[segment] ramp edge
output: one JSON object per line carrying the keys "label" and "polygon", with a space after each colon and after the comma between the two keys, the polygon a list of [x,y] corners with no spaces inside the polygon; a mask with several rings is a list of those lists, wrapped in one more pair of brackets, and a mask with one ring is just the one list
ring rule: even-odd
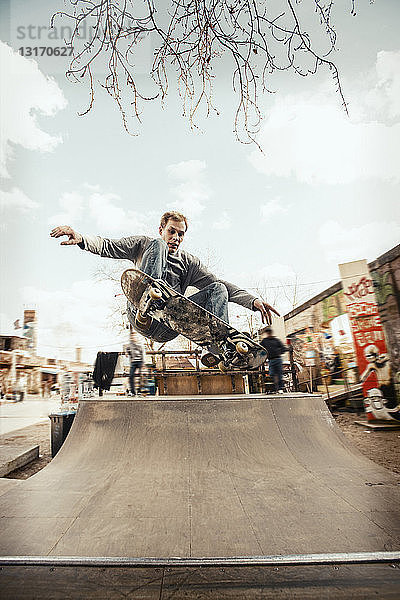
{"label": "ramp edge", "polygon": [[219,557],[171,557],[167,558],[147,557],[99,557],[51,556],[6,556],[0,557],[0,567],[7,566],[30,566],[63,567],[77,566],[82,567],[183,567],[256,566],[324,565],[357,564],[400,563],[400,551],[383,552],[365,552],[318,554],[289,555],[251,556]]}

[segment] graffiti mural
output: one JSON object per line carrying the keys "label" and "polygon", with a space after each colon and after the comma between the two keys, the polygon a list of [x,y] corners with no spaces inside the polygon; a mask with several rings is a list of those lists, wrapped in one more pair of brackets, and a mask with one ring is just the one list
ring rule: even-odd
{"label": "graffiti mural", "polygon": [[385,337],[375,293],[374,281],[370,275],[366,261],[362,260],[339,265],[347,311],[350,321],[361,381],[363,388],[365,409],[369,420],[379,419],[386,420],[395,419],[400,421],[400,407],[397,402],[395,390],[392,379],[391,364],[387,349]]}
{"label": "graffiti mural", "polygon": [[381,266],[376,269],[371,271],[371,276],[374,283],[375,292],[387,344],[392,374],[392,382],[394,386],[397,403],[400,403],[400,256],[392,261]]}
{"label": "graffiti mural", "polygon": [[322,300],[322,318],[323,322],[328,322],[332,320],[337,317],[346,313],[346,306],[344,300],[343,294],[343,290],[339,290],[339,291],[327,297]]}
{"label": "graffiti mural", "polygon": [[[332,380],[338,380],[342,377],[343,369],[355,368],[354,350],[348,317],[346,311],[346,306],[343,295],[343,290],[340,289],[329,295],[287,320],[285,324],[287,335],[291,338],[296,364],[300,366],[299,381],[309,379],[309,370],[307,366],[307,355],[313,351],[315,358],[315,366],[312,373],[314,378],[323,376],[326,383],[330,384]],[[354,370],[346,371],[346,376],[351,383],[356,383],[356,375]]]}
{"label": "graffiti mural", "polygon": [[[370,402],[377,410],[388,410],[393,419],[400,403],[400,244],[371,263],[365,281],[361,278],[353,283],[352,289],[347,291],[362,299],[371,291],[375,298],[375,307],[372,313],[357,315],[357,339],[366,351],[358,362],[359,356],[355,354],[355,343],[346,306],[346,297],[338,284],[302,305],[285,317],[286,335],[291,338],[296,362],[306,372],[305,366],[306,360],[305,355],[311,345],[318,348],[316,367],[319,375],[328,375],[338,369],[331,366],[340,359],[342,369],[347,369],[347,377],[357,382],[360,376],[369,383],[375,382],[374,392],[369,393]],[[364,331],[370,326],[372,331]],[[378,328],[374,332],[374,323]],[[384,347],[379,346],[383,340]]]}

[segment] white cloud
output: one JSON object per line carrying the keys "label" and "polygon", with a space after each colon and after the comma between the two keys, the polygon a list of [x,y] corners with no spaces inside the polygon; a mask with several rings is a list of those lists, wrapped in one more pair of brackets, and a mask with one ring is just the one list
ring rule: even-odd
{"label": "white cloud", "polygon": [[290,265],[278,263],[273,263],[264,267],[257,272],[257,277],[263,280],[268,280],[275,279],[279,281],[295,278],[296,274],[294,273],[293,269]]}
{"label": "white cloud", "polygon": [[221,231],[230,229],[232,224],[231,219],[227,211],[224,211],[218,219],[214,221],[212,226],[213,228]]}
{"label": "white cloud", "polygon": [[262,129],[259,140],[265,154],[255,150],[248,156],[251,163],[259,172],[286,178],[295,177],[298,181],[310,184],[349,184],[356,181],[374,178],[389,181],[399,181],[398,157],[400,153],[400,124],[392,121],[400,115],[400,52],[380,52],[373,70],[361,79],[348,85],[346,99],[350,101],[350,117],[346,116],[338,101],[322,89],[312,95],[304,95],[280,97],[271,110]]}
{"label": "white cloud", "polygon": [[84,210],[84,197],[79,193],[74,191],[72,192],[65,192],[58,201],[62,212],[51,216],[48,220],[51,225],[59,225],[63,224],[74,225],[79,224],[82,218]]}
{"label": "white cloud", "polygon": [[111,193],[101,193],[95,192],[90,195],[88,202],[91,215],[96,224],[101,231],[121,231],[121,227],[127,216],[125,210],[116,203],[118,200],[118,196]]}
{"label": "white cloud", "polygon": [[5,43],[0,42],[0,84],[2,91],[0,122],[1,139],[0,146],[0,173],[2,177],[9,177],[7,169],[7,161],[12,155],[12,148],[11,143],[20,145],[31,150],[52,151],[61,140],[60,136],[52,136],[41,129],[36,120],[36,112],[51,116],[66,106],[66,99],[55,81],[41,73],[36,62],[21,56]]}
{"label": "white cloud", "polygon": [[131,209],[126,210],[122,205],[122,200],[117,194],[101,192],[100,186],[85,184],[82,192],[74,191],[64,193],[59,200],[61,212],[48,217],[48,222],[52,225],[63,225],[82,226],[82,221],[88,219],[92,221],[94,230],[101,235],[127,235],[144,234],[153,229],[153,223],[156,217],[152,211],[147,211],[145,215]]}
{"label": "white cloud", "polygon": [[178,184],[171,188],[172,194],[176,199],[169,204],[169,208],[180,211],[187,216],[192,219],[198,218],[204,210],[206,201],[210,198],[210,191],[204,180],[206,165],[205,161],[195,160],[191,160],[169,165],[166,170],[171,179],[176,181]]}
{"label": "white cloud", "polygon": [[121,200],[118,195],[111,193],[103,193],[95,192],[90,195],[88,202],[90,213],[98,230],[104,233],[123,235],[127,235],[142,234],[148,232],[148,223],[154,219],[153,213],[150,211],[145,215],[131,209],[125,210],[121,205]]}
{"label": "white cloud", "polygon": [[277,197],[264,204],[260,206],[260,211],[263,222],[267,222],[274,216],[278,214],[283,214],[287,213],[288,209],[282,205],[280,197]]}
{"label": "white cloud", "polygon": [[400,51],[395,52],[391,51],[382,51],[377,54],[377,59],[374,71],[371,77],[372,81],[371,90],[365,95],[365,103],[368,108],[374,110],[378,118],[384,116],[390,119],[394,119],[400,116]]}
{"label": "white cloud", "polygon": [[0,209],[7,210],[14,209],[22,212],[26,212],[38,208],[39,204],[28,197],[23,191],[18,188],[14,187],[8,192],[0,189]]}
{"label": "white cloud", "polygon": [[[248,272],[230,272],[227,278],[256,296],[261,296],[275,308],[282,316],[292,310],[294,301],[297,305],[313,295],[305,285],[301,274],[296,273],[290,264],[280,263],[276,262]],[[231,304],[229,308],[232,319],[232,324],[239,329],[247,329],[245,324],[248,320],[249,312],[237,305]],[[255,316],[261,326],[260,314],[257,312],[252,318]],[[235,320],[240,316],[244,317],[242,322]]]}
{"label": "white cloud", "polygon": [[266,174],[289,178],[293,176],[298,180],[305,183],[348,184],[360,179],[375,178],[399,181],[398,157],[400,150],[400,124],[389,126],[378,123],[354,123],[336,106],[330,105],[326,102],[317,104],[303,100],[297,101],[293,98],[286,98],[273,108],[262,131],[260,142],[266,155],[254,150],[249,157],[250,161],[257,170]]}
{"label": "white cloud", "polygon": [[192,219],[196,218],[204,211],[205,207],[204,203],[209,198],[208,193],[202,190],[200,186],[196,186],[193,182],[188,182],[175,187],[172,191],[177,198],[176,200],[169,203],[169,208],[180,212]]}
{"label": "white cloud", "polygon": [[188,179],[197,179],[203,174],[206,169],[206,165],[205,161],[197,160],[190,160],[186,161],[182,161],[182,162],[170,165],[166,167],[167,172],[170,177],[179,181],[184,181]]}
{"label": "white cloud", "polygon": [[393,222],[380,222],[364,224],[359,227],[350,228],[346,228],[335,221],[331,220],[322,225],[319,231],[319,240],[325,251],[327,259],[338,263],[364,259],[370,260],[374,259],[391,247],[398,244],[400,239],[400,225]]}
{"label": "white cloud", "polygon": [[101,192],[101,189],[99,184],[94,184],[84,183],[83,186],[83,188],[88,190],[92,192]]}
{"label": "white cloud", "polygon": [[93,360],[98,350],[111,350],[118,351],[126,336],[110,326],[110,315],[115,302],[115,291],[114,284],[110,281],[102,281],[84,280],[75,282],[67,289],[61,289],[53,291],[28,286],[22,289],[22,297],[24,302],[37,307],[38,325],[38,345],[39,353],[48,356],[58,356],[73,359],[75,348],[79,346],[83,348],[83,359],[89,361]]}

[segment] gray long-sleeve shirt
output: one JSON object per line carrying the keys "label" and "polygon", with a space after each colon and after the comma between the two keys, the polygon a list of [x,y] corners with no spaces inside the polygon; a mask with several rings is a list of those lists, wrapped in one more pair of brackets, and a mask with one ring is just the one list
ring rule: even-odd
{"label": "gray long-sleeve shirt", "polygon": [[[228,300],[252,310],[256,297],[235,285],[220,279],[210,272],[201,262],[198,258],[179,248],[174,254],[168,254],[168,264],[166,281],[175,290],[183,294],[190,285],[200,290],[212,283],[219,282],[224,283],[228,291]],[[119,239],[110,239],[97,236],[82,236],[83,240],[78,247],[104,257],[130,260],[135,264],[136,268],[140,268],[143,254],[153,239],[146,236],[132,236]]]}
{"label": "gray long-sleeve shirt", "polygon": [[129,348],[129,354],[132,362],[138,362],[143,363],[143,348],[142,344],[138,343],[139,342],[130,341]]}

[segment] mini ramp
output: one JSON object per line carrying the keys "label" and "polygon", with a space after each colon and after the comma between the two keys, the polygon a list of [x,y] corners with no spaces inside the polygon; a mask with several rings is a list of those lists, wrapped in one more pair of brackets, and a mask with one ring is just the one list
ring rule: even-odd
{"label": "mini ramp", "polygon": [[[319,575],[295,575],[300,598],[305,594],[298,581],[316,582],[322,576],[324,589],[340,589],[338,580],[345,575],[350,582],[368,581],[382,592],[384,581],[390,598],[400,594],[400,571],[387,564],[377,564],[372,570],[355,558],[356,567],[342,567],[332,580],[332,567],[322,567],[322,556],[338,554],[337,562],[361,552],[373,562],[398,564],[400,544],[400,478],[373,463],[349,446],[320,397],[302,394],[289,396],[245,396],[178,398],[136,400],[107,397],[82,402],[70,434],[58,455],[43,471],[0,494],[1,529],[0,546],[3,558],[2,581],[11,598],[23,586],[45,585],[46,575],[65,586],[67,569],[74,569],[73,581],[90,581],[83,569],[139,566],[142,595],[128,597],[151,597],[149,584],[156,586],[155,598],[162,597],[161,588],[168,589],[166,573],[176,582],[193,580],[184,567],[196,573],[208,564],[225,573],[223,561],[243,574],[240,564],[252,569],[266,567],[249,578],[265,591],[271,581],[276,581],[279,557],[303,557],[303,570],[319,564]],[[253,597],[247,588],[242,597]],[[231,572],[228,588],[236,578]],[[286,583],[294,575],[286,572]],[[205,582],[197,582],[197,593]],[[76,564],[63,557],[75,557]]]}

